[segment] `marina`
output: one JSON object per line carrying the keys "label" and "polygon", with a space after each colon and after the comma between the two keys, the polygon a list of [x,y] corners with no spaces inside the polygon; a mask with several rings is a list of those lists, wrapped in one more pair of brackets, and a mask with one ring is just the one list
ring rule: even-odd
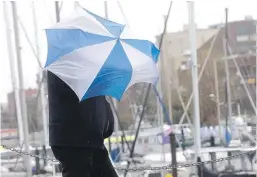
{"label": "marina", "polygon": [[[193,2],[186,2],[188,19],[185,30],[173,33],[168,32],[169,17],[172,16],[173,1],[166,4],[168,8],[165,12],[162,32],[157,35],[155,43],[150,47],[152,52],[160,49],[160,55],[153,66],[157,66],[160,74],[156,87],[152,85],[155,70],[150,71],[149,66],[142,72],[151,73],[153,79],[140,84],[143,77],[137,80],[134,72],[135,85],[127,85],[124,93],[120,97],[106,94],[106,99],[110,106],[115,120],[113,134],[108,138],[104,139],[104,144],[109,153],[110,159],[119,177],[189,177],[193,176],[204,177],[233,176],[246,177],[257,176],[257,149],[256,139],[257,135],[256,82],[257,74],[255,65],[257,61],[256,53],[256,38],[257,31],[256,20],[247,18],[240,22],[229,21],[229,10],[225,7],[224,19],[225,23],[211,26],[207,29],[198,29],[195,18],[196,10]],[[0,118],[3,124],[8,116],[6,110],[12,110],[16,125],[11,124],[1,129],[0,160],[1,165],[0,172],[2,177],[61,177],[61,165],[55,158],[49,144],[48,94],[45,73],[40,60],[46,57],[42,54],[43,49],[39,32],[41,28],[40,24],[39,7],[36,2],[30,2],[33,28],[33,35],[28,35],[30,29],[26,29],[19,15],[22,3],[13,2],[2,2],[8,58],[13,91],[8,96],[8,107],[0,106]],[[23,67],[25,58],[22,49],[25,38],[38,64],[37,79],[38,84],[36,89],[26,89]],[[104,15],[94,14],[89,7],[78,1],[72,3],[69,9],[80,12],[97,25],[95,21],[111,26],[115,24],[118,30],[119,24],[111,20],[111,1],[102,1]],[[139,57],[141,51],[143,60],[146,55],[140,46],[136,45],[126,49],[127,45],[124,41],[133,39],[121,39],[122,35],[133,35],[126,31],[131,25],[121,4],[118,0],[117,6],[125,23],[118,37],[115,41],[122,40],[123,50],[127,58]],[[51,5],[51,16],[55,16],[52,24],[63,24],[62,9],[66,2],[54,1]],[[252,30],[255,40],[251,40],[248,44],[242,47],[247,52],[240,52],[240,40],[246,41],[240,36],[233,37],[234,33],[229,29],[247,31]],[[81,95],[77,90],[73,90],[80,102],[93,92],[90,88]],[[97,32],[108,33],[112,38],[117,31],[111,28],[107,30],[99,27]],[[135,55],[125,53],[138,49]],[[172,58],[181,59],[178,65]],[[81,25],[75,21],[76,30]],[[239,63],[240,56],[246,60]],[[97,43],[89,47],[94,48]],[[252,61],[247,64],[246,59]],[[147,41],[140,38],[139,41]],[[73,51],[69,51],[71,56]],[[169,69],[167,65],[172,65]],[[200,81],[202,76],[204,80]]]}

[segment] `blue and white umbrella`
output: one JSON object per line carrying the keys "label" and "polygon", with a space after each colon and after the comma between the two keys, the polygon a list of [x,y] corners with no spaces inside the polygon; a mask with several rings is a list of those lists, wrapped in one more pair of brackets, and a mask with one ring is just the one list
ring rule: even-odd
{"label": "blue and white umbrella", "polygon": [[103,95],[108,95],[120,100],[127,89],[135,83],[144,82],[150,83],[156,85],[158,78],[158,73],[156,64],[158,60],[159,50],[153,43],[135,34],[125,25],[119,24],[105,19],[84,9],[80,9],[72,18],[60,22],[50,28],[46,29],[46,33],[48,46],[48,51],[47,60],[44,68],[53,73],[69,85],[81,101],[91,97]]}

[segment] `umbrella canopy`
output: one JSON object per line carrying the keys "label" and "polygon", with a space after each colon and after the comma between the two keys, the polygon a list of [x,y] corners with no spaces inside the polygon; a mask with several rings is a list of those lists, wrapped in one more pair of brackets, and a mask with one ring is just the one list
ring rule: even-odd
{"label": "umbrella canopy", "polygon": [[156,64],[158,60],[159,50],[153,43],[137,35],[133,32],[125,25],[119,24],[105,19],[85,9],[80,9],[72,18],[59,22],[50,28],[46,29],[46,33],[48,46],[48,53],[45,68],[57,76],[70,86],[81,101],[91,97],[103,95],[108,95],[120,100],[127,89],[135,83],[144,82],[156,84],[158,79],[158,72]]}

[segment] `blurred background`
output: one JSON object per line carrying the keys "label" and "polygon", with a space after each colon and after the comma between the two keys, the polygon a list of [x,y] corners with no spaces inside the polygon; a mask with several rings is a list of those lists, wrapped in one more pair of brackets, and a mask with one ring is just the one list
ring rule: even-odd
{"label": "blurred background", "polygon": [[[15,90],[20,90],[20,77],[19,64],[23,69],[22,73],[28,122],[29,142],[32,147],[48,146],[48,118],[47,85],[46,80],[42,80],[42,70],[39,64],[45,64],[47,51],[46,39],[44,30],[57,22],[58,18],[64,19],[70,16],[79,5],[103,17],[108,13],[109,19],[129,26],[139,33],[143,34],[158,45],[163,35],[163,44],[159,62],[160,78],[158,89],[159,97],[152,88],[146,107],[146,111],[141,128],[137,151],[139,154],[155,152],[155,149],[165,144],[163,139],[157,146],[150,145],[160,141],[159,134],[165,130],[159,128],[169,123],[165,117],[167,113],[174,129],[178,130],[177,137],[181,136],[180,127],[184,128],[187,138],[192,140],[193,104],[187,104],[192,93],[192,85],[188,13],[187,1],[173,1],[168,21],[166,33],[162,34],[170,1],[127,1],[108,1],[108,12],[106,10],[104,1],[81,1],[76,2],[62,1],[57,2],[51,1],[16,1],[17,18],[13,16],[13,6],[9,3],[0,3],[0,73],[1,143],[15,147],[21,146],[19,123],[15,94]],[[201,136],[203,140],[211,128],[217,135],[221,126],[234,125],[244,125],[245,129],[236,128],[233,138],[240,141],[236,146],[241,147],[243,140],[250,144],[255,138],[256,115],[255,111],[256,93],[256,36],[257,2],[242,0],[232,1],[222,0],[195,1],[196,48],[198,60],[199,82],[199,96],[201,131]],[[118,147],[123,141],[116,138],[120,136],[121,130],[126,131],[128,141],[134,140],[132,135],[138,124],[146,90],[146,84],[140,82],[129,89],[122,100],[116,104],[120,122],[117,126],[112,140],[106,141],[106,145],[111,142],[113,148]],[[227,76],[229,77],[230,93],[230,99],[227,94]],[[224,37],[227,33],[228,49],[224,45]],[[226,24],[225,8],[228,8],[228,23]],[[15,31],[19,33],[19,48],[17,49],[17,38]],[[153,134],[157,136],[156,140],[146,139]],[[228,76],[225,67],[225,59],[228,65],[229,75]],[[166,146],[162,152],[170,152],[170,147]],[[16,50],[20,51],[20,58],[16,54]],[[15,63],[12,69],[10,59]],[[231,107],[231,116],[228,112],[228,107]],[[13,41],[8,45],[8,40]],[[229,129],[232,133],[233,126]],[[221,142],[222,137],[217,137]],[[249,133],[243,135],[244,131]]]}

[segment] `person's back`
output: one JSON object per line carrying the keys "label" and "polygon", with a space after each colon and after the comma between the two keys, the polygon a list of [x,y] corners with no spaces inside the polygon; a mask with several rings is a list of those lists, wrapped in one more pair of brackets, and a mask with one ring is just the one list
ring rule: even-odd
{"label": "person's back", "polygon": [[104,135],[104,127],[107,122],[106,116],[108,115],[108,111],[107,102],[104,96],[90,98],[81,102],[80,103],[76,95],[69,87],[69,86],[56,76],[49,72],[48,75],[48,86],[49,108],[49,122],[50,144],[52,146],[72,146],[79,147],[77,146],[91,147],[95,147],[102,148]]}
{"label": "person's back", "polygon": [[[112,134],[114,121],[111,109],[109,103],[106,101],[105,96],[100,96],[87,99],[81,102],[79,100],[75,93],[71,90],[69,86],[56,76],[50,72],[47,73],[48,83],[49,115],[49,143],[56,158],[62,163],[63,171],[63,176],[74,176],[78,177],[83,176],[88,176],[85,174],[90,174],[91,177],[95,176],[99,177],[99,173],[107,170],[110,175],[115,176],[116,174],[114,169],[109,167],[111,164],[108,157],[108,153],[104,146],[104,138],[108,137]],[[102,159],[104,163],[102,171],[97,170],[94,164],[100,163]]]}

